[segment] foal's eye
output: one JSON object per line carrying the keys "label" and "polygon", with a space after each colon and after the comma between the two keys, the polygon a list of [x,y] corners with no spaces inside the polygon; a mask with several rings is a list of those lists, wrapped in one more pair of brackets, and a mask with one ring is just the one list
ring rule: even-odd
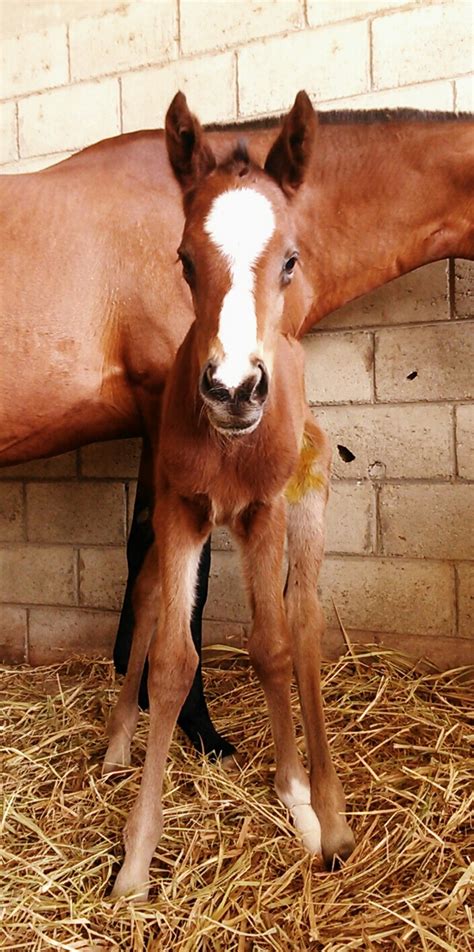
{"label": "foal's eye", "polygon": [[282,271],[283,282],[288,283],[291,279],[293,275],[296,264],[298,259],[298,255],[299,254],[295,253],[285,260]]}
{"label": "foal's eye", "polygon": [[178,251],[178,257],[181,262],[182,266],[183,276],[187,283],[190,284],[193,282],[195,274],[195,270],[193,262],[189,255],[184,252]]}

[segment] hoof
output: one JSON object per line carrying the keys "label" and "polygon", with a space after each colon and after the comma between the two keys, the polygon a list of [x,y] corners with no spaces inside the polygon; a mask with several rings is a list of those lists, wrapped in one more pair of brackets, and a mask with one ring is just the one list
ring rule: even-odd
{"label": "hoof", "polygon": [[131,762],[130,746],[110,741],[106,752],[102,768],[102,776],[104,777],[129,767]]}
{"label": "hoof", "polygon": [[355,841],[353,833],[349,826],[345,823],[345,828],[337,838],[333,836],[322,842],[322,849],[325,866],[328,871],[334,871],[340,869],[342,864],[350,857],[355,848]]}
{"label": "hoof", "polygon": [[137,882],[135,877],[126,873],[123,866],[118,874],[111,892],[111,899],[125,898],[132,903],[139,903],[148,901],[149,887],[148,883]]}
{"label": "hoof", "polygon": [[195,749],[199,752],[207,756],[210,760],[215,761],[233,756],[236,752],[236,748],[216,731],[212,728],[198,733],[194,730],[180,723],[180,727],[188,737]]}

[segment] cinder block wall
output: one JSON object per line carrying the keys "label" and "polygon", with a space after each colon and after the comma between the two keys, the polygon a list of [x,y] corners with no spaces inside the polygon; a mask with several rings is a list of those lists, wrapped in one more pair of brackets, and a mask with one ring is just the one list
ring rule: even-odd
{"label": "cinder block wall", "polygon": [[[0,5],[1,62],[0,79],[1,173],[37,171],[98,139],[122,132],[163,125],[165,110],[177,87],[183,89],[203,121],[224,121],[285,111],[301,86],[322,109],[406,106],[446,110],[473,108],[473,9],[470,1],[314,0],[116,2],[109,0],[45,3],[16,1]],[[331,633],[337,626],[334,603],[353,637],[381,636],[389,643],[451,663],[467,659],[474,628],[473,503],[474,456],[473,363],[473,267],[466,262],[439,262],[407,276],[329,316],[306,341],[308,397],[334,443],[334,468],[326,559],[322,575],[322,594]],[[107,653],[111,650],[126,577],[125,544],[131,513],[139,452],[137,441],[92,446],[56,459],[0,470],[0,646],[6,661],[50,662],[72,652]],[[243,643],[249,620],[245,597],[236,579],[239,559],[225,531],[215,534],[211,589],[206,622],[207,640]],[[328,648],[337,643],[330,633]]]}

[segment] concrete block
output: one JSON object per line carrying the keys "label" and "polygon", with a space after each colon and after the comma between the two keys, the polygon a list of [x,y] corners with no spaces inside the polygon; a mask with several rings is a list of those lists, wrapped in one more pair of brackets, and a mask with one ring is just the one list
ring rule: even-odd
{"label": "concrete block", "polygon": [[470,323],[452,323],[443,325],[385,329],[376,332],[375,360],[376,376],[376,394],[378,401],[396,402],[428,400],[465,400],[474,397],[474,377],[472,370],[474,363],[474,328]]}
{"label": "concrete block", "polygon": [[305,375],[307,400],[311,403],[348,403],[370,402],[373,397],[373,338],[371,334],[363,332],[353,333],[316,333],[305,338],[303,342],[306,358],[306,368]]}
{"label": "concrete block", "polygon": [[211,543],[212,549],[217,551],[221,550],[228,551],[237,549],[237,544],[234,540],[229,530],[225,527],[218,527],[212,531]]}
{"label": "concrete block", "polygon": [[378,90],[352,97],[331,100],[319,103],[317,107],[323,110],[330,109],[356,110],[361,109],[385,109],[408,108],[438,111],[454,111],[454,91],[452,81],[446,80],[437,82],[425,83],[421,85],[399,87],[391,89]]}
{"label": "concrete block", "polygon": [[426,634],[443,637],[455,634],[454,570],[452,566],[441,562],[426,562],[412,559],[342,558],[328,557],[322,565],[320,589],[328,627],[338,627],[338,622],[332,601],[337,605],[344,626],[372,631]]}
{"label": "concrete block", "polygon": [[318,324],[318,328],[345,328],[413,323],[449,320],[449,311],[446,261],[440,261],[425,266],[399,278],[351,302],[328,315]]}
{"label": "concrete block", "polygon": [[437,479],[455,475],[452,410],[449,406],[427,405],[413,405],[393,406],[375,405],[363,407],[317,407],[313,414],[330,438],[333,451],[332,468],[335,476],[341,478],[371,479],[377,482],[386,479]]}
{"label": "concrete block", "polygon": [[210,55],[190,60],[182,60],[154,69],[124,75],[122,81],[122,111],[124,132],[145,128],[163,127],[167,109],[176,92],[180,89],[186,94],[191,109],[198,113],[201,122],[225,122],[236,117],[236,95],[235,62],[234,54],[229,52],[215,55]]}
{"label": "concrete block", "polygon": [[81,483],[31,483],[27,485],[27,527],[28,539],[33,542],[55,542],[84,544],[119,544],[125,540],[125,493],[123,484],[110,482]]}
{"label": "concrete block", "polygon": [[21,664],[27,662],[27,640],[28,636],[27,625],[27,613],[26,609],[8,605],[0,605],[0,664]]}
{"label": "concrete block", "polygon": [[307,8],[309,26],[316,27],[343,20],[361,17],[366,17],[384,12],[385,10],[402,5],[403,0],[308,0]]}
{"label": "concrete block", "polygon": [[79,556],[79,602],[81,606],[120,611],[122,604],[127,576],[127,567],[125,547],[116,548],[108,547],[81,548]]}
{"label": "concrete block", "polygon": [[25,526],[23,504],[23,488],[22,484],[11,482],[0,483],[0,542],[13,542],[22,541],[25,536]]}
{"label": "concrete block", "polygon": [[327,511],[326,553],[346,553],[361,554],[375,551],[376,527],[375,498],[374,490],[371,485],[366,483],[343,483],[333,479],[331,489]]}
{"label": "concrete block", "polygon": [[456,259],[454,269],[454,304],[456,317],[461,318],[474,317],[474,262],[468,260]]}
{"label": "concrete block", "polygon": [[0,100],[19,96],[23,94],[68,83],[68,62],[66,29],[65,25],[55,25],[46,30],[3,38],[0,54]]}
{"label": "concrete block", "polygon": [[369,44],[367,23],[361,22],[351,22],[312,31],[308,30],[254,43],[244,47],[238,52],[239,84],[239,103],[241,116],[256,116],[287,109],[292,105],[296,92],[301,88],[305,88],[315,104],[321,101],[355,95],[369,90]]}
{"label": "concrete block", "polygon": [[68,152],[60,152],[45,156],[37,156],[30,158],[21,158],[1,166],[0,171],[1,174],[28,174],[48,168],[68,158],[74,152],[70,151]]}
{"label": "concrete block", "polygon": [[75,477],[77,473],[77,455],[76,450],[62,455],[45,459],[36,460],[7,467],[0,469],[0,479],[24,478],[33,479],[49,479]]}
{"label": "concrete block", "polygon": [[15,103],[10,102],[0,104],[0,165],[11,162],[15,162],[18,156],[17,139],[17,131],[16,110]]}
{"label": "concrete block", "polygon": [[149,64],[163,62],[177,55],[177,20],[175,3],[170,0],[155,0],[151,3],[137,3],[120,7],[117,11],[98,17],[92,17],[73,21],[69,28],[72,78],[77,80],[131,69]]}
{"label": "concrete block", "polygon": [[456,80],[455,87],[455,103],[457,111],[474,112],[474,76],[470,75]]}
{"label": "concrete block", "polygon": [[82,476],[91,477],[137,478],[141,452],[141,439],[127,439],[95,444],[84,447],[80,450]]}
{"label": "concrete block", "polygon": [[180,32],[182,53],[186,55],[213,49],[224,49],[230,46],[239,46],[251,40],[301,28],[304,24],[303,9],[298,0],[268,0],[264,3],[253,0],[231,0],[224,3],[213,0],[206,2],[191,0],[181,0],[180,8],[181,26]]}
{"label": "concrete block", "polygon": [[75,554],[73,548],[66,546],[55,547],[49,546],[14,545],[0,547],[0,600],[7,602],[29,604],[52,604],[73,605],[77,603],[77,589],[75,567]]}
{"label": "concrete block", "polygon": [[380,521],[384,554],[425,558],[453,560],[474,559],[474,535],[473,530],[474,486],[466,484],[414,484],[410,485],[392,485],[382,487],[380,499]]}
{"label": "concrete block", "polygon": [[3,5],[2,14],[2,35],[7,36],[21,34],[33,30],[37,31],[44,30],[61,23],[65,24],[72,19],[93,15],[97,16],[121,6],[121,0],[79,0],[60,0],[60,2],[54,2],[39,3],[35,1],[31,2],[10,2]]}
{"label": "concrete block", "polygon": [[250,622],[250,613],[243,581],[239,553],[231,551],[217,551],[213,553],[211,565],[209,595],[205,610],[205,620],[245,623]]}
{"label": "concrete block", "polygon": [[126,483],[125,487],[127,506],[127,538],[130,532],[133,519],[133,515],[137,488],[137,480],[131,480]]}
{"label": "concrete block", "polygon": [[472,70],[472,5],[469,0],[453,0],[449,3],[420,4],[417,8],[374,19],[372,24],[373,74],[375,88],[397,86],[466,73]]}
{"label": "concrete block", "polygon": [[461,405],[456,408],[456,433],[458,469],[459,476],[468,479],[474,480],[474,405]]}
{"label": "concrete block", "polygon": [[26,98],[19,102],[20,155],[24,157],[64,150],[73,151],[82,148],[99,140],[118,134],[120,130],[119,85],[117,79],[105,79],[99,82],[86,83],[55,90]]}
{"label": "concrete block", "polygon": [[58,663],[74,655],[90,657],[111,657],[118,623],[118,614],[110,612],[87,611],[83,609],[35,608],[30,609],[29,632],[29,662],[34,665]]}
{"label": "concrete block", "polygon": [[232,645],[238,647],[244,647],[247,637],[247,626],[227,621],[219,621],[205,620],[203,623],[203,645],[208,646],[218,644]]}
{"label": "concrete block", "polygon": [[[456,568],[458,579],[458,606],[459,628],[459,635],[469,638],[474,638],[474,564],[461,563]],[[472,655],[470,661],[472,664]]]}

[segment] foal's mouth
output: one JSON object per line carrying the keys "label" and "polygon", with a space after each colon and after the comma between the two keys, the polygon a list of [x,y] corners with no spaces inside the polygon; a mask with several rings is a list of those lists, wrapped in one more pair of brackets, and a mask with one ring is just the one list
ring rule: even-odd
{"label": "foal's mouth", "polygon": [[207,415],[211,427],[219,433],[226,436],[239,436],[252,433],[258,426],[261,421],[262,415],[262,410],[260,410],[249,419],[245,420],[228,416],[225,418],[216,416],[208,406],[207,409]]}

